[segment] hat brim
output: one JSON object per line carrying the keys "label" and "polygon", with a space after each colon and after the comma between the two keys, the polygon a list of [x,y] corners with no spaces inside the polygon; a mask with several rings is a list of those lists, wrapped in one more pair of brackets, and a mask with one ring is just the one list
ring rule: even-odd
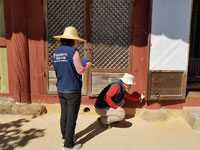
{"label": "hat brim", "polygon": [[120,78],[121,81],[127,85],[135,85],[137,83],[133,82],[127,82],[122,78]]}
{"label": "hat brim", "polygon": [[78,37],[68,36],[60,35],[58,36],[54,36],[55,39],[60,40],[61,38],[65,39],[69,39],[76,40],[83,42],[86,42],[86,40]]}

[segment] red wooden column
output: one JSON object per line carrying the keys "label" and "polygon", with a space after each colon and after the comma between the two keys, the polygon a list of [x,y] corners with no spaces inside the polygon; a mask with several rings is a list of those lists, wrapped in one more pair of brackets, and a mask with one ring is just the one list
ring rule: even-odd
{"label": "red wooden column", "polygon": [[45,93],[45,83],[44,76],[45,66],[45,62],[44,57],[45,59],[44,53],[45,55],[44,44],[44,27],[43,8],[43,4],[41,0],[29,0],[28,2],[27,0],[28,14],[28,40],[29,52],[30,72],[31,93],[32,98],[34,97],[32,96],[43,94]]}
{"label": "red wooden column", "polygon": [[10,0],[10,21],[10,36],[9,38],[11,46],[9,48],[9,55],[12,50],[13,62],[12,67],[14,75],[13,76],[14,78],[13,83],[9,83],[9,86],[13,86],[14,87],[14,91],[13,92],[15,101],[23,103],[29,103],[31,102],[30,97],[30,78],[29,57],[28,47],[27,32],[27,0]]}
{"label": "red wooden column", "polygon": [[141,93],[144,91],[145,91],[147,75],[146,73],[147,71],[147,60],[148,40],[148,32],[149,16],[150,0],[135,0],[134,15],[134,32],[133,50],[133,64],[132,71],[135,77],[136,83],[136,84],[134,87],[134,91],[137,91]]}

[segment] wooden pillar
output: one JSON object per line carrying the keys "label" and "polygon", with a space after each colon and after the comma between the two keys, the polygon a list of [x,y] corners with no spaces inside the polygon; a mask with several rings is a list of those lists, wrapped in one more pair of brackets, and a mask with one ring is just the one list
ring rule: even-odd
{"label": "wooden pillar", "polygon": [[29,51],[30,73],[31,93],[31,95],[44,94],[45,92],[45,80],[44,75],[45,67],[45,63],[44,57],[45,59],[44,53],[45,55],[44,44],[44,27],[43,8],[43,4],[41,0],[29,0],[27,1],[28,13],[28,41]]}
{"label": "wooden pillar", "polygon": [[27,20],[27,0],[10,0],[10,20],[11,18],[10,25],[10,42],[11,46],[9,47],[9,51],[12,51],[13,61],[12,67],[14,75],[14,83],[10,83],[11,86],[14,86],[14,92],[13,90],[15,102],[16,101],[22,103],[29,103],[31,102],[30,95],[30,77],[29,56],[28,48],[27,29],[27,25],[28,27]]}
{"label": "wooden pillar", "polygon": [[148,40],[148,34],[149,14],[150,0],[133,0],[135,1],[134,6],[134,28],[133,54],[133,65],[132,71],[135,77],[136,83],[136,84],[134,87],[134,91],[137,91],[141,93],[144,91],[145,91],[147,75],[146,73],[147,71],[147,60]]}

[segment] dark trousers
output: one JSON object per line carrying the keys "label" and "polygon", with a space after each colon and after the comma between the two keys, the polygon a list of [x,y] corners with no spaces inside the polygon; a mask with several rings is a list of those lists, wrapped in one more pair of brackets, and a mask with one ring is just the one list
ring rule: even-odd
{"label": "dark trousers", "polygon": [[76,122],[80,106],[81,100],[81,92],[69,93],[62,93],[58,92],[59,100],[60,98],[61,110],[60,126],[61,128],[62,138],[65,139],[64,147],[69,147],[67,148],[73,147],[74,143],[73,138],[75,130],[76,124]]}

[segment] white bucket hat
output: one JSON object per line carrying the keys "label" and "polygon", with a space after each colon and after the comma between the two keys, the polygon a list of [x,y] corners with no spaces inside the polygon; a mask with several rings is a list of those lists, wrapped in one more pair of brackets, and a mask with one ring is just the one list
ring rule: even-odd
{"label": "white bucket hat", "polygon": [[63,35],[54,36],[55,39],[60,40],[61,38],[65,39],[69,39],[76,40],[83,42],[86,42],[86,40],[79,37],[78,33],[75,27],[71,26],[67,27],[66,27],[64,31]]}
{"label": "white bucket hat", "polygon": [[134,76],[132,74],[126,73],[125,73],[123,77],[119,79],[122,81],[122,82],[128,85],[135,85],[136,83],[134,81]]}

